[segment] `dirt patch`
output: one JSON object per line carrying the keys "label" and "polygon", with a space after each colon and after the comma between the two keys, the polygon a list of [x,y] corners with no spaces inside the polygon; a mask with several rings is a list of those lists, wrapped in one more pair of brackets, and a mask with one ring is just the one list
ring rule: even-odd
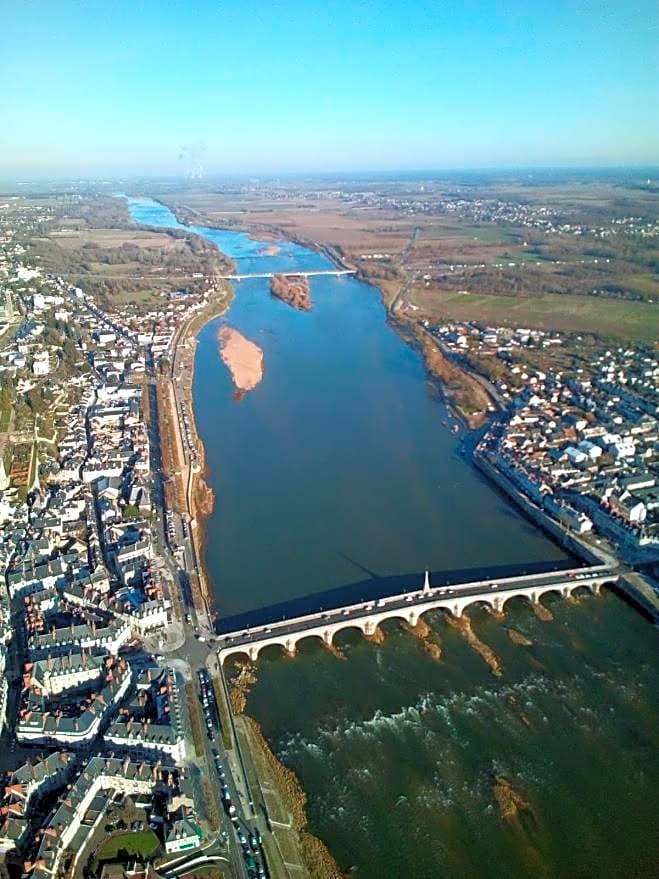
{"label": "dirt patch", "polygon": [[195,510],[198,516],[205,518],[209,517],[213,510],[215,498],[213,490],[204,479],[202,476],[198,476],[196,483],[196,497]]}

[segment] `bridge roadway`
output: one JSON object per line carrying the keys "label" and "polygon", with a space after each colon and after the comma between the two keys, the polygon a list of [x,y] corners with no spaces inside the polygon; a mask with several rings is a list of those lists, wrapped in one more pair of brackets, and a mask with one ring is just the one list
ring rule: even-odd
{"label": "bridge roadway", "polygon": [[423,583],[414,589],[378,599],[351,604],[330,610],[272,622],[252,628],[243,628],[225,632],[219,638],[218,657],[221,665],[230,655],[247,654],[254,662],[264,647],[278,644],[291,655],[295,655],[297,643],[306,637],[317,637],[330,646],[336,634],[343,629],[357,628],[366,636],[372,635],[379,624],[388,619],[399,619],[414,626],[422,615],[431,610],[444,610],[457,617],[470,605],[481,602],[498,612],[502,612],[507,601],[518,596],[525,597],[533,603],[538,603],[542,595],[553,591],[566,598],[577,588],[586,587],[596,595],[603,584],[616,582],[621,572],[620,568],[604,565],[600,565],[545,573],[517,576],[492,580],[486,579],[462,584],[433,586],[427,572]]}
{"label": "bridge roadway", "polygon": [[264,278],[271,278],[278,274],[280,274],[288,278],[306,278],[320,276],[341,276],[355,274],[357,270],[351,269],[337,269],[335,270],[320,270],[298,271],[267,272],[221,275],[221,279],[239,281],[247,279]]}

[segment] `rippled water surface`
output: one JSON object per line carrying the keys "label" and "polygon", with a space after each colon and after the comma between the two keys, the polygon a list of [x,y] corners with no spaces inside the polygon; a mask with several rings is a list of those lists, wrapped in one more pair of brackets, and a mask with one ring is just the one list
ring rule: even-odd
{"label": "rippled water surface", "polygon": [[[578,605],[546,597],[555,621],[542,623],[521,599],[510,603],[504,620],[495,620],[482,609],[470,612],[475,632],[496,651],[503,664],[503,677],[497,678],[440,615],[426,617],[444,651],[441,662],[432,661],[418,640],[389,623],[386,644],[377,647],[357,637],[338,637],[347,659],[341,661],[312,641],[294,661],[271,654],[259,665],[259,681],[247,705],[281,759],[297,773],[310,796],[309,811],[313,831],[327,842],[342,867],[361,877],[612,877],[651,877],[659,857],[659,842],[655,831],[658,802],[657,664],[656,629],[607,592],[599,598],[583,597]],[[513,820],[502,819],[493,794],[494,776],[507,777],[530,807]],[[515,647],[506,633],[511,625],[533,642],[531,647]]]}

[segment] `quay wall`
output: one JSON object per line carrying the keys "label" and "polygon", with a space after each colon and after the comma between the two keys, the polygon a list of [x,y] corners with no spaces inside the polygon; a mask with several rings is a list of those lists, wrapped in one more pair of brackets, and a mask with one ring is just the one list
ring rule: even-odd
{"label": "quay wall", "polygon": [[473,460],[476,466],[506,494],[522,511],[525,515],[557,541],[561,546],[574,555],[590,564],[598,565],[609,561],[590,549],[568,532],[557,522],[550,517],[517,488],[508,477],[493,465],[486,456],[476,450],[473,455]]}

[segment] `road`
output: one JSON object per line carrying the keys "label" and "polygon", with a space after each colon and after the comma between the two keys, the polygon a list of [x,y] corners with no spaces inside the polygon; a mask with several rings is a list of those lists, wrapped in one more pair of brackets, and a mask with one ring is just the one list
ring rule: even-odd
{"label": "road", "polygon": [[289,621],[284,617],[254,629],[249,628],[226,633],[218,639],[220,651],[253,645],[274,638],[284,639],[288,636],[304,633],[325,623],[330,626],[340,623],[345,626],[352,621],[362,620],[379,613],[400,610],[406,613],[418,606],[422,607],[430,601],[470,597],[486,599],[499,593],[505,593],[527,588],[545,588],[552,586],[559,588],[569,585],[584,583],[605,573],[612,578],[617,578],[620,569],[598,566],[592,569],[581,568],[503,579],[498,582],[484,579],[473,583],[433,585],[427,592],[422,586],[396,596],[391,596],[310,614]]}

